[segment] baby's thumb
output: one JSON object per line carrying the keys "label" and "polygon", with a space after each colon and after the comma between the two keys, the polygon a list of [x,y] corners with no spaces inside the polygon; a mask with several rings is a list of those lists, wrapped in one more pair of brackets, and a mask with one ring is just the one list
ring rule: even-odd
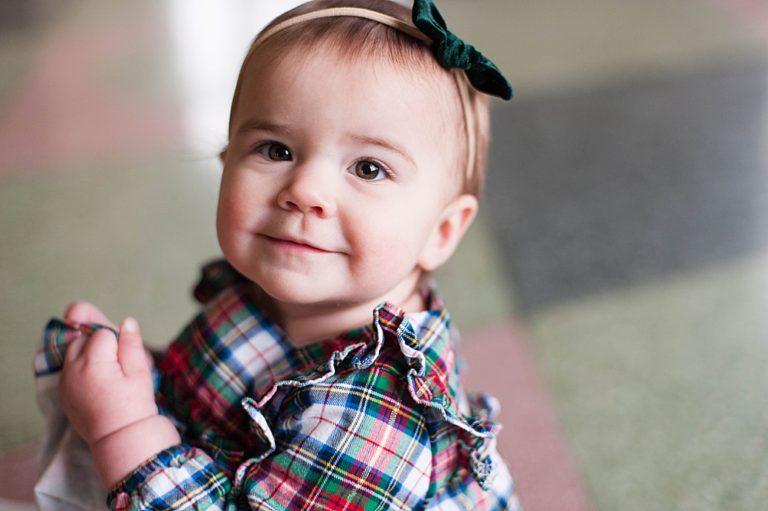
{"label": "baby's thumb", "polygon": [[122,368],[124,374],[128,376],[140,372],[145,372],[149,370],[148,362],[145,353],[138,324],[134,318],[126,318],[120,326],[118,341],[118,360]]}

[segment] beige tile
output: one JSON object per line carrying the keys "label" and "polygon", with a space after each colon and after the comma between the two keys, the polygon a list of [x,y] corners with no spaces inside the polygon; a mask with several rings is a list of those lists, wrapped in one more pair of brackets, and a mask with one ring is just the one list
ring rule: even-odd
{"label": "beige tile", "polygon": [[565,0],[482,0],[471,2],[460,0],[444,0],[438,3],[452,29],[493,59],[510,78],[521,100],[534,95],[555,91],[588,88],[604,82],[632,79],[644,75],[682,71],[765,50],[767,40],[755,29],[750,29],[723,8],[724,2],[692,0],[665,0],[633,1],[587,0],[576,2]]}

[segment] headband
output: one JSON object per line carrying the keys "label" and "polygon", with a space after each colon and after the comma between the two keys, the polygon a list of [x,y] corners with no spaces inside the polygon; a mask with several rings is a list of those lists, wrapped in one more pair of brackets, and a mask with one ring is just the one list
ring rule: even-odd
{"label": "headband", "polygon": [[239,96],[242,79],[242,73],[248,61],[258,47],[275,34],[295,25],[315,19],[334,17],[357,17],[372,20],[397,30],[425,43],[431,43],[431,48],[441,66],[449,70],[454,78],[461,103],[467,139],[467,159],[465,176],[470,179],[474,171],[477,149],[476,122],[468,88],[468,82],[478,90],[508,100],[513,94],[511,86],[495,65],[472,46],[464,42],[448,30],[445,21],[431,0],[415,0],[412,13],[413,26],[401,20],[381,12],[359,7],[338,7],[322,9],[295,16],[278,23],[259,34],[252,44],[243,62],[235,90],[230,115],[230,131],[235,106]]}

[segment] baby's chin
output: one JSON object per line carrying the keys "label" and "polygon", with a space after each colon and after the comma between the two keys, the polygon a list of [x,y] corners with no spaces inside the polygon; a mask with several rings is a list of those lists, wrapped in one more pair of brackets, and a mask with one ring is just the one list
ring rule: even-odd
{"label": "baby's chin", "polygon": [[331,309],[345,307],[355,302],[354,297],[346,296],[342,293],[336,294],[328,292],[328,286],[324,283],[314,282],[311,278],[297,276],[293,278],[276,278],[273,274],[265,278],[257,278],[252,280],[257,293],[264,302],[268,302],[271,306],[279,308]]}
{"label": "baby's chin", "polygon": [[254,293],[258,300],[257,303],[267,311],[281,317],[287,313],[291,315],[304,313],[309,314],[335,314],[340,312],[357,310],[364,320],[370,319],[372,310],[380,303],[388,300],[384,298],[386,292],[366,294],[355,293],[350,290],[333,290],[326,284],[317,283],[311,284],[306,278],[301,285],[296,285],[283,281],[254,282]]}

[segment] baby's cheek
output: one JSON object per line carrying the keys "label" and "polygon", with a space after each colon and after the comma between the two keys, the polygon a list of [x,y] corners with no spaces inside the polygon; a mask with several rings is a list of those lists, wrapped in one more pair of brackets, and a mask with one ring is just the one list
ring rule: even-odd
{"label": "baby's cheek", "polygon": [[216,227],[218,240],[224,254],[228,259],[238,251],[238,242],[239,234],[242,230],[245,214],[241,207],[224,197],[222,197],[222,201],[219,203],[217,215]]}
{"label": "baby's cheek", "polygon": [[390,281],[403,278],[415,267],[416,261],[413,242],[407,239],[408,235],[402,232],[383,233],[379,231],[375,237],[367,243],[364,260],[360,261],[360,271],[375,276],[379,279]]}
{"label": "baby's cheek", "polygon": [[248,183],[241,179],[230,178],[229,180],[225,181],[219,197],[218,212],[218,218],[219,228],[226,230],[236,230],[247,226],[250,218],[258,202],[250,190]]}

